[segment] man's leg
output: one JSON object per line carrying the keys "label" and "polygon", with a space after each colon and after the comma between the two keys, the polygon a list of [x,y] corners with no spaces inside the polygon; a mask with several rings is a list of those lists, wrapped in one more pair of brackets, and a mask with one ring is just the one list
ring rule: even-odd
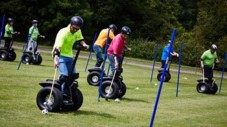
{"label": "man's leg", "polygon": [[102,50],[100,46],[96,45],[95,46],[94,44],[93,49],[96,54],[96,62],[95,67],[100,67],[103,61],[102,54]]}
{"label": "man's leg", "polygon": [[108,54],[107,56],[109,60],[112,73],[111,74],[112,77],[114,74],[115,68],[115,64],[113,56]]}
{"label": "man's leg", "polygon": [[58,68],[60,76],[59,79],[60,81],[61,76],[65,76],[64,77],[66,80],[63,80],[62,85],[61,83],[61,88],[62,94],[65,94],[65,86],[66,82],[68,75],[68,71],[66,63],[66,58],[61,56],[59,58],[59,67]]}
{"label": "man's leg", "polygon": [[8,50],[9,50],[10,44],[12,40],[11,38],[7,37],[5,39],[5,43],[4,47]]}

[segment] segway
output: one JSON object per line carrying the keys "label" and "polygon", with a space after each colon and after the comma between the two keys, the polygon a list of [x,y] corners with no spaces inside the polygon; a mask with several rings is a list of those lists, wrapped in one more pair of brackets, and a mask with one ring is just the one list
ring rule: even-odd
{"label": "segway", "polygon": [[[0,60],[7,61],[14,61],[16,58],[16,54],[13,48],[12,47],[13,43],[13,39],[10,44],[9,48],[5,47],[0,47]],[[20,34],[20,32],[19,32],[16,34]]]}
{"label": "segway", "polygon": [[203,78],[196,81],[198,82],[198,83],[196,88],[198,93],[213,94],[215,94],[217,92],[218,88],[217,83],[216,85],[215,80],[211,79],[213,80],[209,80],[208,78],[204,78],[204,70],[203,72]]}
{"label": "segway", "polygon": [[13,48],[11,46],[8,50],[6,47],[0,47],[0,60],[7,61],[14,61],[16,58],[16,54]]}
{"label": "segway", "polygon": [[[42,63],[42,58],[40,52],[37,51],[38,47],[38,43],[37,41],[37,45],[34,50],[34,53],[30,51],[28,51],[25,49],[23,53],[24,54],[22,58],[22,63],[26,64],[30,64],[39,65]],[[39,36],[42,37],[44,36]]]}
{"label": "segway", "polygon": [[126,93],[127,88],[124,82],[123,81],[123,76],[121,75],[123,71],[122,65],[123,63],[125,52],[126,51],[124,51],[122,59],[122,61],[120,64],[119,62],[119,66],[115,71],[113,76],[107,76],[103,77],[103,80],[101,88],[101,97],[108,99],[111,99],[122,98]]}
{"label": "segway", "polygon": [[127,87],[126,86],[124,82],[123,81],[123,76],[122,78],[121,73],[124,71],[122,70],[124,69],[120,68],[114,73],[117,73],[113,76],[103,77],[103,80],[101,88],[101,97],[109,99],[112,99],[121,98],[125,95]]}
{"label": "segway", "polygon": [[[171,59],[170,61],[169,59],[168,64],[166,68],[166,72],[164,76],[164,80],[162,81],[167,82],[171,79],[171,75],[169,70],[171,63]],[[159,73],[158,73],[157,77],[158,81],[161,81],[162,75],[164,71],[162,70],[158,70]]]}
{"label": "segway", "polygon": [[[88,69],[89,73],[87,77],[87,81],[89,85],[94,86],[99,86],[100,82],[101,75],[102,69],[99,67],[93,67],[95,68]],[[105,70],[103,76],[106,77],[106,75]]]}
{"label": "segway", "polygon": [[[79,73],[73,73],[74,68],[80,52],[81,48],[80,46],[77,46],[77,52],[71,68],[69,74],[68,78],[66,78],[63,80],[62,81],[60,76],[59,80],[54,80],[48,79],[45,81],[38,84],[43,87],[38,93],[36,99],[37,106],[38,106],[40,110],[48,109],[48,111],[53,111],[51,112],[62,110],[60,109],[64,109],[74,111],[78,110],[82,105],[83,101],[83,96],[81,92],[78,88],[78,81],[75,80],[79,78]],[[61,89],[62,82],[63,84],[64,82],[67,87],[66,88],[66,92],[63,96]]]}

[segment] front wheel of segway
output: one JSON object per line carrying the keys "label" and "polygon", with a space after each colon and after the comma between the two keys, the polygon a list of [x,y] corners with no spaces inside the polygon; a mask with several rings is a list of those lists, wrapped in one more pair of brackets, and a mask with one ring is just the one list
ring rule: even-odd
{"label": "front wheel of segway", "polygon": [[2,50],[1,52],[0,50],[0,60],[4,60],[4,61],[8,59],[9,55],[9,54],[6,50]]}
{"label": "front wheel of segway", "polygon": [[208,89],[207,85],[204,83],[200,83],[196,85],[198,86],[196,88],[198,93],[207,93]]}
{"label": "front wheel of segway", "polygon": [[42,62],[42,57],[40,55],[36,55],[38,56],[34,56],[37,58],[33,61],[33,64],[38,65],[40,65]]}
{"label": "front wheel of segway", "polygon": [[218,88],[217,84],[215,83],[214,82],[210,88],[208,93],[211,94],[215,94],[217,92]]}
{"label": "front wheel of segway", "polygon": [[87,79],[88,84],[94,86],[99,86],[100,82],[100,72],[96,71],[92,71],[92,72],[88,74]]}
{"label": "front wheel of segway", "polygon": [[[101,97],[111,99],[116,99],[119,95],[118,96],[119,89],[118,84],[117,86],[116,82],[113,81],[112,86],[111,85],[111,82],[112,81],[106,80],[108,81],[104,81],[102,84],[101,91]],[[110,89],[110,85],[112,87]]]}
{"label": "front wheel of segway", "polygon": [[82,106],[83,102],[83,96],[80,90],[75,87],[76,88],[72,88],[72,104],[63,104],[63,108],[67,110],[76,111]]}
{"label": "front wheel of segway", "polygon": [[127,87],[126,86],[124,82],[121,82],[121,88],[119,90],[119,94],[117,98],[121,98],[125,95]]}
{"label": "front wheel of segway", "polygon": [[22,59],[22,63],[27,64],[31,64],[33,62],[33,58],[32,55],[25,53]]}
{"label": "front wheel of segway", "polygon": [[[50,99],[49,98],[51,90],[51,87],[45,87],[39,91],[37,95],[36,100],[37,105],[41,111],[42,110],[48,108],[48,111],[56,111],[60,110],[61,106],[62,106],[63,98],[62,94],[60,90],[54,87]],[[48,103],[48,107],[47,108],[44,104],[44,102]]]}

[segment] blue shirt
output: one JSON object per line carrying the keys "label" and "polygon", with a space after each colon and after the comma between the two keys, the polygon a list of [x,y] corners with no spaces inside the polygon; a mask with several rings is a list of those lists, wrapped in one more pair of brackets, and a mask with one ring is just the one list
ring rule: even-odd
{"label": "blue shirt", "polygon": [[[163,48],[161,60],[166,60],[168,56],[169,48],[169,46],[166,46]],[[174,50],[171,50],[171,54],[173,51]]]}

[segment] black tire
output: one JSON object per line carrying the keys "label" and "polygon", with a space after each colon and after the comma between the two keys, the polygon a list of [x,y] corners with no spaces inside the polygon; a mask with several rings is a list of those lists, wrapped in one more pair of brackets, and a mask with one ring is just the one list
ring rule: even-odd
{"label": "black tire", "polygon": [[[114,99],[118,97],[119,95],[118,96],[119,90],[119,88],[115,81],[114,80],[111,89],[110,87],[111,83],[111,81],[109,80],[107,80],[102,83],[101,92],[101,97],[110,99]],[[108,97],[107,95],[108,91],[109,91]],[[110,91],[109,90],[110,89]]]}
{"label": "black tire", "polygon": [[[161,81],[162,76],[162,72],[160,72],[157,76],[158,81]],[[164,83],[166,80],[166,76],[164,76]]]}
{"label": "black tire", "polygon": [[14,61],[16,58],[16,54],[13,50],[11,53],[10,51],[9,57],[9,61]]}
{"label": "black tire", "polygon": [[25,53],[22,58],[22,63],[27,64],[31,64],[33,61],[33,56],[29,54]]}
{"label": "black tire", "polygon": [[200,83],[196,85],[198,86],[196,88],[198,93],[207,93],[208,91],[208,86],[204,83]]}
{"label": "black tire", "polygon": [[82,106],[83,102],[83,96],[81,92],[78,88],[74,87],[73,89],[72,87],[72,98],[73,104],[71,105],[64,105],[63,103],[63,108],[67,110],[76,111]]}
{"label": "black tire", "polygon": [[37,55],[36,58],[38,60],[34,60],[33,63],[33,64],[38,65],[40,65],[42,63],[42,59],[41,55]]}
{"label": "black tire", "polygon": [[[51,104],[48,106],[52,108],[48,109],[48,111],[53,111],[51,112],[58,111],[61,109],[61,108],[63,100],[63,98],[62,94],[60,90],[54,87],[52,93],[52,95],[50,99]],[[44,104],[44,102],[47,102],[48,101],[51,89],[51,87],[45,87],[39,91],[37,95],[36,100],[37,106],[38,106],[40,110],[42,110],[46,108]]]}
{"label": "black tire", "polygon": [[100,79],[101,73],[97,71],[93,71],[89,73],[87,77],[87,81],[89,85],[94,86],[99,86],[100,84]]}
{"label": "black tire", "polygon": [[214,85],[211,85],[208,91],[209,94],[216,94],[216,93],[218,89],[218,87],[216,83],[212,84]]}
{"label": "black tire", "polygon": [[116,98],[121,98],[125,95],[127,87],[126,86],[124,82],[121,82],[121,88],[119,90],[118,97]]}
{"label": "black tire", "polygon": [[168,82],[171,78],[171,74],[168,72],[166,72],[166,77],[165,82]]}
{"label": "black tire", "polygon": [[1,52],[0,50],[0,60],[5,60],[3,61],[8,60],[9,54],[6,50],[2,50]]}

